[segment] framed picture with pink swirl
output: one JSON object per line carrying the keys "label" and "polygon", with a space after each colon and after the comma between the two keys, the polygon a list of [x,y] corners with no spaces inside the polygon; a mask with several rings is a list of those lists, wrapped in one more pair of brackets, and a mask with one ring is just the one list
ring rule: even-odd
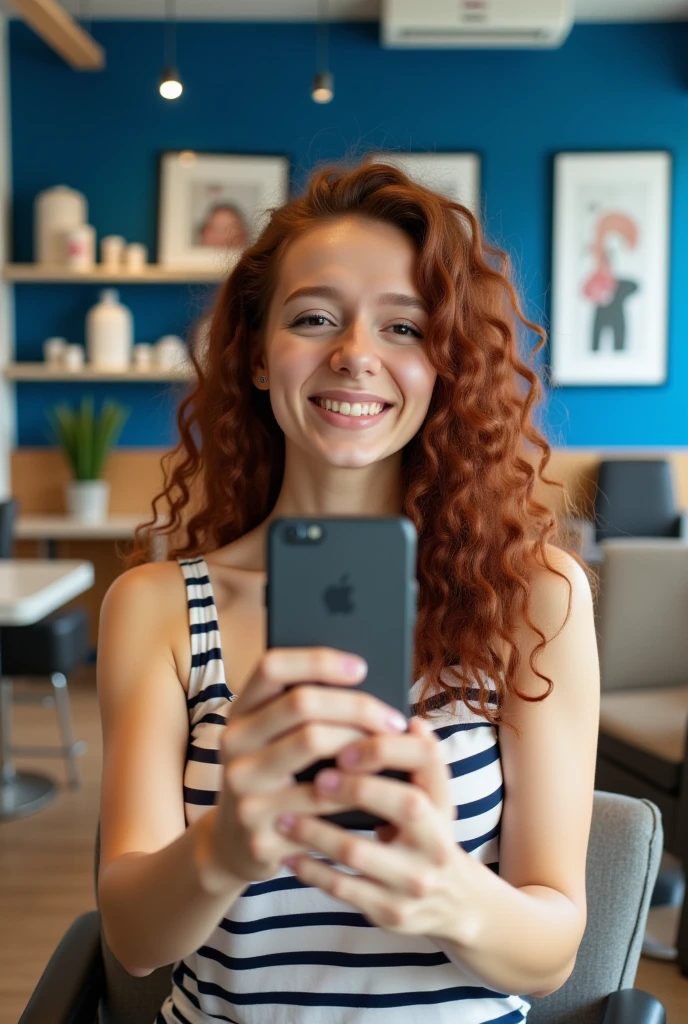
{"label": "framed picture with pink swirl", "polygon": [[560,153],[554,157],[554,206],[552,260],[552,303],[550,337],[551,383],[563,385],[661,385],[667,381],[668,296],[672,175],[672,155],[664,151]]}

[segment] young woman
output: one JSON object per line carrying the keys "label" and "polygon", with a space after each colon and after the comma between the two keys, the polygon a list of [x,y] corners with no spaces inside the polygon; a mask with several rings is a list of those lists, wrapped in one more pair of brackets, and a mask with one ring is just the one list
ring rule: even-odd
{"label": "young woman", "polygon": [[[245,251],[219,294],[195,389],[179,408],[180,442],[152,510],[165,498],[169,532],[186,531],[167,563],[135,564],[110,587],[102,611],[97,665],[104,745],[99,896],[106,939],[116,958],[136,977],[174,963],[172,989],[155,1022],[269,1024],[382,1024],[518,1022],[526,1019],[530,997],[554,992],[570,976],[586,923],[585,866],[592,806],[599,703],[599,675],[590,586],[581,561],[552,543],[556,519],[531,493],[551,454],[530,418],[541,389],[536,375],[518,356],[518,327],[545,334],[522,316],[502,252],[487,245],[471,212],[370,157],[353,168],[327,167],[314,172],[304,195],[275,210],[259,240]],[[416,670],[409,723],[357,687],[366,670],[357,658],[331,649],[265,650],[265,538],[274,515],[400,515],[411,517],[419,535]],[[357,805],[392,823],[376,832],[345,831],[319,816]],[[312,784],[294,784],[294,774],[324,756],[338,761]],[[376,775],[384,767],[410,771],[410,784]],[[537,472],[527,454],[540,448]]]}

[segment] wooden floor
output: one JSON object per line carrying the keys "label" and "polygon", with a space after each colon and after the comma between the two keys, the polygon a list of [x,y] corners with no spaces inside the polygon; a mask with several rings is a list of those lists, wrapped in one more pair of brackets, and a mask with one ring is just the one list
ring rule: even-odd
{"label": "wooden floor", "polygon": [[[96,907],[93,883],[93,843],[98,814],[101,761],[101,734],[93,672],[92,668],[70,678],[69,689],[77,738],[88,742],[88,750],[80,759],[84,785],[78,790],[66,789],[66,775],[61,761],[17,759],[18,767],[51,775],[60,785],[53,803],[31,816],[0,824],[0,1024],[16,1024],[51,954],[76,915]],[[669,1024],[685,1024],[688,1020],[688,978],[682,976],[674,964],[641,958],[635,986],[657,996],[666,1006]],[[52,744],[59,741],[55,709],[35,705],[17,705],[14,711],[14,744]]]}

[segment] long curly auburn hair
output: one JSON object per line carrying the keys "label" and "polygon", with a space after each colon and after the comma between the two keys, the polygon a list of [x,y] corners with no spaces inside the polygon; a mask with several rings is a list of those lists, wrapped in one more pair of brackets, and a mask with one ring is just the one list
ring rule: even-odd
{"label": "long curly auburn hair", "polygon": [[[509,275],[509,256],[486,242],[479,222],[468,208],[416,182],[401,170],[369,155],[355,165],[329,164],[312,171],[304,193],[270,212],[270,219],[259,238],[243,252],[221,288],[212,311],[206,354],[191,353],[198,379],[178,408],[179,444],[163,456],[164,485],[152,502],[153,518],[139,527],[129,566],[148,560],[148,531],[169,535],[168,558],[192,557],[231,543],[264,521],[274,507],[283,478],[285,455],[284,436],[273,415],[268,394],[252,386],[252,347],[259,344],[282,260],[289,245],[315,225],[353,214],[394,225],[408,236],[416,249],[415,284],[431,312],[424,345],[438,376],[424,425],[402,452],[404,512],[417,527],[419,598],[415,650],[415,678],[425,678],[416,713],[427,717],[429,710],[458,699],[478,703],[481,716],[496,724],[504,692],[513,692],[521,657],[513,638],[519,613],[541,638],[531,654],[531,668],[549,685],[546,694],[525,700],[543,701],[553,689],[552,680],[538,671],[534,662],[547,641],[528,616],[529,576],[535,562],[565,579],[569,586],[568,621],[571,605],[571,582],[548,561],[546,548],[559,529],[554,512],[532,498],[537,476],[545,484],[563,489],[563,484],[543,476],[552,450],[530,418],[542,391],[537,375],[518,355],[518,331],[524,326],[539,336],[533,354],[545,344],[545,331],[524,317]],[[511,650],[507,665],[492,640],[499,636]],[[537,470],[527,456],[528,447],[540,451]],[[484,675],[495,681],[497,701],[490,694]]]}

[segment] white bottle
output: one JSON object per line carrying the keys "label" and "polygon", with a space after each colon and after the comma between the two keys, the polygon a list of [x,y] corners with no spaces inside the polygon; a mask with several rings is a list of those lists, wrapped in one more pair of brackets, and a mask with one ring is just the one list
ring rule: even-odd
{"label": "white bottle", "polygon": [[117,289],[108,288],[101,291],[100,301],[89,310],[86,317],[86,338],[89,363],[95,368],[107,370],[126,370],[130,368],[133,340],[133,318],[130,310],[118,301],[119,297]]}
{"label": "white bottle", "polygon": [[40,263],[61,264],[66,263],[66,233],[87,223],[88,209],[86,197],[81,193],[64,185],[59,185],[43,191],[37,195],[34,202],[35,260]]}

